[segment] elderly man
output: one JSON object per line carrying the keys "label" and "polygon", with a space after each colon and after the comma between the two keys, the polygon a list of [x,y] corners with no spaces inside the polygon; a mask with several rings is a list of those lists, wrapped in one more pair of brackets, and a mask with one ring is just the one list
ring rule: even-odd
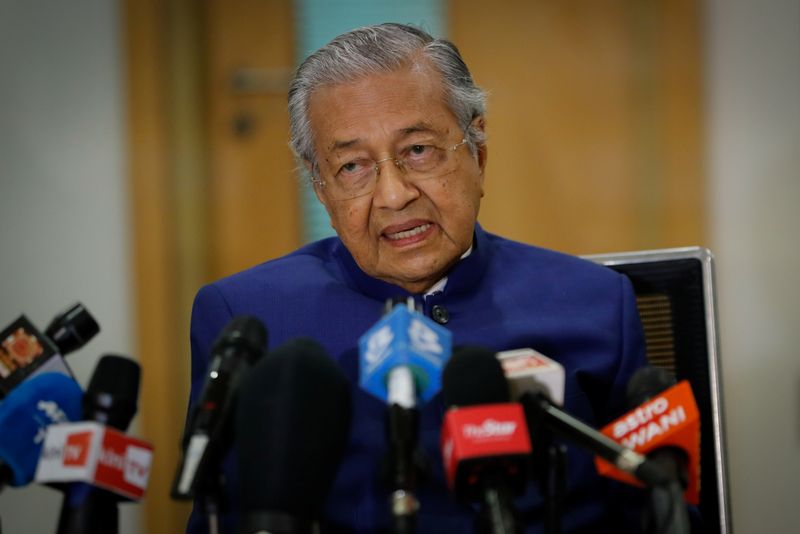
{"label": "elderly man", "polygon": [[[326,531],[371,532],[389,530],[388,491],[378,475],[386,450],[385,405],[358,389],[357,338],[379,319],[386,298],[411,295],[427,315],[452,331],[454,345],[479,345],[495,350],[532,347],[564,364],[567,373],[565,409],[593,425],[602,425],[623,412],[623,389],[633,371],[645,362],[641,329],[631,288],[621,275],[576,258],[504,239],[484,231],[476,222],[484,189],[487,149],[485,130],[485,95],[475,84],[455,45],[414,28],[397,24],[381,24],[344,33],[306,59],[298,69],[288,94],[293,148],[339,236],[312,243],[287,256],[267,262],[202,288],[197,296],[192,315],[193,399],[199,393],[214,338],[233,316],[247,314],[260,318],[268,328],[272,347],[297,336],[309,336],[320,342],[353,382],[353,416],[348,448],[327,502],[322,525]],[[456,503],[446,488],[438,442],[444,409],[439,395],[420,410],[420,442],[431,464],[431,478],[420,487],[419,532],[464,532],[472,529],[474,510]],[[620,532],[617,488],[596,476],[590,455],[571,449],[564,526],[566,532]],[[533,483],[518,505],[524,525],[541,530],[543,504],[537,486]],[[236,474],[229,460],[225,467],[235,502]]]}

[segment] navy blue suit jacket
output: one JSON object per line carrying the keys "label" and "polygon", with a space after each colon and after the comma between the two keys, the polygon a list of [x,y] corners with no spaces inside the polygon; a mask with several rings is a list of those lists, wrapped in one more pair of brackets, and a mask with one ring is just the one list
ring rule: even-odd
{"label": "navy blue suit jacket", "polygon": [[[450,270],[444,291],[425,297],[416,296],[428,316],[434,305],[444,306],[450,315],[446,327],[452,331],[454,345],[479,345],[495,350],[531,347],[563,364],[566,370],[565,410],[593,426],[603,425],[624,412],[624,389],[633,371],[645,363],[643,336],[630,281],[613,271],[578,258],[516,242],[487,233],[476,224],[473,252]],[[339,238],[328,238],[203,287],[195,298],[191,326],[192,370],[192,403],[202,387],[212,342],[232,316],[247,314],[260,318],[268,328],[271,348],[300,335],[317,339],[353,382],[353,416],[348,448],[325,509],[325,528],[332,532],[375,532],[389,529],[388,493],[377,474],[386,450],[385,405],[359,389],[357,339],[380,318],[385,299],[409,294],[399,287],[371,278],[361,271]],[[589,454],[570,446],[569,457],[568,496],[563,524],[565,532],[621,532],[620,520],[626,507],[619,486],[597,476]],[[474,510],[454,502],[445,485],[439,442],[443,408],[440,394],[421,409],[421,443],[432,465],[432,478],[420,491],[419,532],[471,532]],[[542,500],[536,484],[516,503],[531,533],[542,529]],[[231,454],[224,465],[234,511],[223,523],[223,531],[235,528],[238,482]],[[205,521],[195,510],[188,529],[193,532],[205,531]]]}

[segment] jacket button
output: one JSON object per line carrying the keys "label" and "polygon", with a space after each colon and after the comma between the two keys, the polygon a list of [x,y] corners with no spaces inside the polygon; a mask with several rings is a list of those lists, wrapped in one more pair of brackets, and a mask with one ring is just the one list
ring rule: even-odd
{"label": "jacket button", "polygon": [[438,305],[434,305],[431,310],[432,317],[434,321],[438,323],[443,325],[449,323],[450,315],[448,311],[444,306]]}

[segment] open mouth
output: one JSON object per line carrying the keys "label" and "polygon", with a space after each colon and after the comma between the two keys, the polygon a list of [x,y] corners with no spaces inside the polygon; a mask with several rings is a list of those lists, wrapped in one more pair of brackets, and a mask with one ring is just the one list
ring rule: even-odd
{"label": "open mouth", "polygon": [[405,230],[399,232],[391,233],[386,233],[384,234],[387,239],[394,241],[396,241],[413,237],[423,233],[431,227],[431,223],[425,223],[418,226]]}

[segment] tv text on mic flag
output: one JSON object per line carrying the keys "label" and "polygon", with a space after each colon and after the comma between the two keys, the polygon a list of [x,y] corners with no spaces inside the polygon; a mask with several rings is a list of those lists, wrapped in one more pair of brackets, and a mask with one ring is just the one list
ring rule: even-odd
{"label": "tv text on mic flag", "polygon": [[[500,403],[467,406],[449,410],[445,415],[442,430],[441,441],[443,460],[448,483],[452,490],[470,487],[469,481],[463,479],[475,476],[466,465],[475,460],[482,461],[488,458],[496,458],[507,457],[516,461],[522,460],[531,453],[531,445],[522,407],[517,403]],[[523,470],[516,468],[512,461],[511,472],[520,476],[520,483],[524,483],[525,474]]]}
{"label": "tv text on mic flag", "polygon": [[[82,401],[84,419],[106,427],[111,427],[120,432],[124,432],[130,424],[137,410],[141,372],[139,364],[133,360],[121,355],[107,354],[100,358],[91,377]],[[118,503],[121,499],[117,494],[81,480],[66,485],[57,530],[58,534],[115,534],[119,529]],[[127,462],[131,479],[135,479],[136,466],[143,464],[145,453],[141,453],[142,445],[131,447],[128,455],[127,449],[115,442],[116,446],[96,447],[105,461],[97,470],[102,470],[107,462],[116,465]],[[69,445],[77,446],[82,439],[91,442],[91,432],[86,431],[73,438]],[[71,462],[80,463],[73,457],[69,457]]]}
{"label": "tv text on mic flag", "polygon": [[[688,456],[688,475],[685,496],[688,503],[699,504],[699,442],[700,438],[699,421],[699,412],[689,383],[684,380],[657,395],[619,418],[602,429],[602,433],[641,454],[647,454],[664,447],[675,447],[685,452]],[[627,474],[616,469],[606,461],[596,457],[596,466],[600,474],[634,484],[637,481]]]}
{"label": "tv text on mic flag", "polygon": [[448,480],[457,498],[462,501],[481,503],[481,509],[476,519],[476,530],[483,532],[488,531],[496,534],[518,532],[519,526],[512,498],[523,493],[526,484],[528,460],[531,452],[530,440],[522,406],[509,402],[509,387],[502,368],[494,353],[479,347],[461,347],[454,352],[443,373],[443,397],[448,410],[445,415],[441,439],[442,453]]}
{"label": "tv text on mic flag", "polygon": [[121,432],[95,422],[86,421],[82,422],[54,425],[48,428],[35,476],[36,482],[44,483],[82,482],[99,487],[131,500],[138,500],[143,497],[148,483],[152,461],[153,447],[147,442],[128,436]]}

